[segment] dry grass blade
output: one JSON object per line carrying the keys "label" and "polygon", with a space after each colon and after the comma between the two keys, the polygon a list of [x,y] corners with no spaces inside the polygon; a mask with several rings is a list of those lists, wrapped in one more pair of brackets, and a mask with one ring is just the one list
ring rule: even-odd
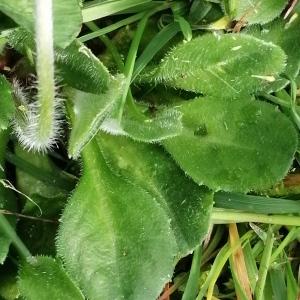
{"label": "dry grass blade", "polygon": [[[243,288],[247,296],[247,298],[252,300],[252,294],[247,270],[244,257],[242,246],[240,245],[233,253],[232,255],[233,259],[233,264],[237,275],[241,285]],[[232,247],[238,244],[239,242],[239,234],[238,232],[236,223],[231,223],[233,224],[229,224],[229,234],[230,246]]]}

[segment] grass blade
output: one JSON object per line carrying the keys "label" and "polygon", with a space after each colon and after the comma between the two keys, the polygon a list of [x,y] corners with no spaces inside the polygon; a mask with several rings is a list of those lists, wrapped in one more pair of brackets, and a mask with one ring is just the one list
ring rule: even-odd
{"label": "grass blade", "polygon": [[196,296],[198,291],[198,285],[200,274],[200,266],[201,262],[202,250],[201,246],[199,246],[195,249],[194,253],[190,272],[186,287],[183,295],[182,300],[191,300],[195,299]]}
{"label": "grass blade", "polygon": [[121,0],[123,1],[117,0],[113,0],[111,1],[94,1],[84,6],[82,10],[83,23],[84,22],[88,22],[108,16],[138,5],[150,2],[153,0]]}
{"label": "grass blade", "polygon": [[274,235],[271,226],[270,226],[268,231],[267,238],[265,245],[265,248],[263,252],[258,275],[258,279],[255,291],[255,299],[258,300],[262,300],[266,281],[267,275],[271,261],[272,250],[274,242]]}

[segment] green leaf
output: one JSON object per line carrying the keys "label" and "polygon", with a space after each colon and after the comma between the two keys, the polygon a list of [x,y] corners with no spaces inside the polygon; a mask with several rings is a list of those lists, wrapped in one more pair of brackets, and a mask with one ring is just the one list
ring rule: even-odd
{"label": "green leaf", "polygon": [[7,129],[9,124],[10,119],[13,117],[15,111],[15,107],[13,98],[12,93],[11,86],[3,75],[0,75],[0,130]]}
{"label": "green leaf", "polygon": [[73,188],[75,184],[73,184],[69,177],[62,172],[49,158],[43,154],[34,153],[24,150],[21,146],[17,145],[15,148],[15,156],[11,157],[10,153],[8,155],[11,163],[16,163],[16,177],[17,189],[28,196],[37,195],[47,198],[53,198],[66,197]]}
{"label": "green leaf", "polygon": [[139,104],[133,104],[135,105],[125,107],[120,125],[119,122],[115,117],[115,113],[111,116],[105,119],[101,126],[101,130],[110,134],[128,136],[135,140],[145,142],[157,142],[180,134],[182,129],[181,118],[182,116],[180,112],[174,108],[163,108],[154,113],[149,113],[148,108],[150,107]]}
{"label": "green leaf", "polygon": [[159,66],[145,73],[141,77],[141,81],[153,81],[164,84],[169,86],[207,95],[219,95],[221,92],[223,96],[238,97],[242,92],[247,93],[252,93],[263,89],[271,81],[275,80],[274,76],[276,76],[284,70],[286,57],[285,53],[277,46],[244,34],[234,34],[218,35],[206,34],[191,41],[180,44],[176,47],[164,58]]}
{"label": "green leaf", "polygon": [[188,178],[184,174],[162,148],[156,145],[135,142],[130,139],[123,137],[116,137],[102,133],[98,135],[101,150],[110,168],[118,175],[120,175],[131,182],[135,182],[149,192],[164,209],[166,214],[171,221],[171,227],[174,232],[177,243],[178,251],[177,257],[182,257],[186,255],[194,249],[204,237],[208,229],[210,212],[212,204],[212,193],[205,187],[201,187]]}
{"label": "green leaf", "polygon": [[60,300],[83,300],[84,298],[81,292],[74,284],[64,270],[60,262],[53,259],[54,258],[38,256],[34,258],[33,263],[23,262],[21,267],[18,284],[20,289],[21,295],[30,300],[47,300],[51,299]]}
{"label": "green leaf", "polygon": [[75,116],[70,137],[68,151],[70,157],[78,158],[82,149],[93,137],[98,131],[105,117],[113,110],[123,93],[124,79],[121,75],[112,80],[109,88],[106,93],[97,95],[83,92],[78,90],[68,90],[68,97],[73,103],[73,111]]}
{"label": "green leaf", "polygon": [[237,14],[234,20],[240,20],[243,22],[250,24],[265,24],[273,20],[280,15],[288,3],[288,0],[275,0],[277,1],[269,0],[239,0],[237,7]]}
{"label": "green leaf", "polygon": [[[0,209],[5,210],[16,211],[17,203],[16,205],[16,200],[13,194],[10,190],[6,188],[0,182]],[[4,157],[9,136],[7,131],[0,130],[0,180],[5,180],[5,174],[3,170],[4,165]],[[3,232],[0,227],[0,265],[4,262],[8,253],[11,242],[11,239]],[[7,218],[10,221],[11,225],[15,226],[15,218],[11,216]]]}
{"label": "green leaf", "polygon": [[[53,0],[54,29],[54,41],[57,46],[64,48],[70,44],[80,32],[82,19],[80,6],[78,0]],[[34,34],[35,31],[34,26],[35,26],[34,22],[36,17],[34,15],[34,0],[4,0],[0,2],[0,10],[11,18],[18,24]]]}
{"label": "green leaf", "polygon": [[297,137],[295,129],[290,121],[275,107],[269,104],[247,99],[233,100],[218,98],[200,98],[182,104],[180,109],[183,114],[183,124],[184,128],[182,134],[177,137],[163,141],[164,145],[185,172],[200,184],[204,184],[214,190],[245,192],[252,190],[260,190],[270,187],[285,176],[291,165],[297,145]]}
{"label": "green leaf", "polygon": [[[58,74],[64,83],[72,87],[86,92],[98,94],[103,93],[108,87],[110,80],[110,76],[108,70],[92,52],[80,42],[75,41],[65,49],[56,48],[55,55],[55,62],[59,71]],[[22,28],[18,28],[9,32],[7,36],[8,41],[11,46],[24,55],[32,54],[35,50],[34,40],[32,35]]]}
{"label": "green leaf", "polygon": [[140,187],[125,180],[111,173],[103,159],[97,142],[93,140],[83,149],[83,175],[63,214],[58,239],[58,251],[63,260],[68,271],[76,281],[89,299],[155,299],[159,294],[165,283],[170,280],[173,271],[175,255],[177,251],[174,237],[170,227],[169,220],[164,211],[152,196]]}
{"label": "green leaf", "polygon": [[300,21],[299,17],[291,20],[291,22],[286,22],[282,19],[278,19],[270,23],[263,26],[254,25],[247,28],[246,31],[249,34],[266,41],[271,42],[279,46],[284,50],[287,55],[287,65],[284,73],[293,78],[299,73],[300,65],[300,55],[298,50],[300,46],[299,36],[300,34]]}
{"label": "green leaf", "polygon": [[86,3],[86,4],[82,10],[83,21],[86,22],[92,21],[98,19],[114,14],[139,5],[151,2],[151,0],[130,0],[114,1],[110,1],[97,0],[90,2]]}
{"label": "green leaf", "polygon": [[91,93],[99,94],[104,92],[108,87],[110,83],[111,77],[107,69],[97,57],[83,44],[75,40],[72,44],[65,49],[56,49],[55,60],[57,67],[59,70],[59,74],[62,79],[66,84],[75,88],[81,90]]}

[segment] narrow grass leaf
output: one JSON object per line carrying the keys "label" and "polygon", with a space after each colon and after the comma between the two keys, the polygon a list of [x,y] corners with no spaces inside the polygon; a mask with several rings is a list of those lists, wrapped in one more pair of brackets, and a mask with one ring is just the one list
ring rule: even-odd
{"label": "narrow grass leaf", "polygon": [[297,214],[300,210],[300,202],[295,200],[291,200],[280,198],[276,198],[260,196],[233,193],[217,192],[214,197],[215,207],[223,208],[240,210],[246,212],[260,213],[267,214],[288,214],[293,213]]}
{"label": "narrow grass leaf", "polygon": [[[239,246],[232,254],[232,260],[231,267],[233,272],[236,276],[236,280],[241,287],[243,292],[245,293],[246,299],[252,299],[252,294],[249,279],[245,262],[244,254],[243,250],[241,246]],[[230,224],[229,225],[229,235],[230,247],[234,247],[235,245],[239,243],[239,234],[237,229],[237,225],[234,223]]]}
{"label": "narrow grass leaf", "polygon": [[262,300],[263,298],[265,285],[269,268],[270,267],[272,250],[274,242],[274,235],[272,231],[271,226],[269,226],[269,228],[266,241],[265,246],[260,263],[260,264],[257,283],[255,291],[255,299],[258,300]]}
{"label": "narrow grass leaf", "polygon": [[182,300],[190,300],[194,299],[197,295],[199,287],[200,269],[201,260],[202,254],[202,247],[199,245],[194,251],[192,263],[190,271],[188,280],[182,298]]}
{"label": "narrow grass leaf", "polygon": [[152,0],[119,0],[101,1],[95,0],[84,5],[82,12],[83,22],[88,22],[108,16],[125,10],[129,8],[135,7],[141,4],[146,4],[144,3],[152,2]]}

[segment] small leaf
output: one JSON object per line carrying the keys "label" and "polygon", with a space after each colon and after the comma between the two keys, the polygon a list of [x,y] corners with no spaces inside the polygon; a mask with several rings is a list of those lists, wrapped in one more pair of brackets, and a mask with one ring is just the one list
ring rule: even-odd
{"label": "small leaf", "polygon": [[7,129],[9,124],[10,119],[13,117],[15,110],[14,99],[13,101],[11,86],[3,75],[0,75],[0,130]]}
{"label": "small leaf", "polygon": [[273,20],[280,15],[288,3],[288,0],[275,0],[277,1],[269,0],[239,0],[237,7],[237,13],[235,19],[242,22],[250,24],[265,24]]}
{"label": "small leaf", "polygon": [[[53,0],[54,31],[54,40],[56,45],[63,48],[67,46],[73,41],[80,31],[81,27],[82,20],[81,11],[78,0]],[[34,29],[35,24],[34,23],[35,19],[34,12],[34,0],[2,0],[0,3],[0,10],[10,17],[18,24],[34,34],[35,30]]]}
{"label": "small leaf", "polygon": [[63,214],[58,239],[58,252],[63,259],[68,272],[76,281],[89,299],[136,299],[153,300],[158,296],[165,283],[170,280],[173,270],[174,258],[177,251],[173,234],[170,230],[169,220],[164,211],[151,195],[137,185],[130,183],[111,173],[103,159],[97,142],[93,139],[84,149],[82,154],[84,164],[82,177]]}
{"label": "small leaf", "polygon": [[180,112],[174,108],[163,108],[154,113],[147,115],[147,106],[135,104],[134,107],[127,106],[122,117],[121,123],[119,126],[119,121],[112,116],[105,119],[101,126],[101,130],[110,134],[128,136],[135,140],[145,142],[157,142],[180,134],[182,129],[181,118],[182,116]]}
{"label": "small leaf", "polygon": [[124,78],[121,76],[111,80],[110,86],[106,93],[97,95],[83,92],[78,90],[69,90],[68,97],[73,103],[73,111],[75,116],[70,137],[68,151],[69,155],[74,158],[78,158],[82,149],[93,137],[98,131],[104,119],[113,109],[115,107],[123,92]]}
{"label": "small leaf", "polygon": [[[58,48],[57,46],[55,53],[55,62],[59,71],[58,74],[62,81],[68,85],[77,89],[85,91],[85,92],[99,94],[104,92],[107,88],[110,80],[110,76],[108,70],[92,52],[80,42],[75,41],[65,49]],[[21,28],[10,31],[7,35],[8,42],[11,46],[24,55],[28,55],[28,51],[32,54],[35,50],[35,46],[33,36],[25,30]]]}
{"label": "small leaf", "polygon": [[109,73],[107,69],[95,55],[83,44],[75,40],[72,44],[65,49],[56,49],[55,60],[57,67],[59,70],[59,74],[65,83],[77,89],[85,91],[90,93],[94,93],[99,94],[104,92],[107,88],[110,83],[111,78]]}
{"label": "small leaf", "polygon": [[59,261],[49,257],[38,256],[33,259],[33,262],[23,262],[20,272],[18,285],[20,289],[21,295],[27,299],[34,300],[47,300],[51,299],[60,300],[83,300],[84,298],[81,292],[74,284],[64,270]]}
{"label": "small leaf", "polygon": [[128,138],[122,137],[116,137],[102,133],[98,135],[101,150],[109,166],[117,175],[121,175],[129,181],[137,183],[150,193],[162,207],[165,211],[165,213],[171,221],[171,227],[177,242],[178,250],[177,257],[180,258],[191,252],[199,243],[204,237],[208,229],[210,212],[212,204],[212,193],[205,187],[201,187],[186,177],[171,158],[159,146],[135,142]]}
{"label": "small leaf", "polygon": [[183,114],[183,124],[184,128],[182,134],[177,137],[163,141],[164,145],[185,172],[200,184],[204,184],[214,190],[245,192],[252,190],[260,190],[270,187],[285,176],[292,162],[297,145],[297,137],[295,129],[290,121],[272,105],[262,102],[250,101],[246,99],[233,100],[218,98],[199,98],[181,105],[181,110]]}
{"label": "small leaf", "polygon": [[145,72],[141,77],[141,81],[153,81],[164,84],[169,86],[207,95],[217,95],[221,92],[223,96],[239,97],[241,93],[252,93],[263,89],[272,79],[275,76],[282,72],[285,66],[286,54],[277,46],[244,34],[234,34],[218,35],[206,34],[191,41],[180,44],[176,47],[164,58],[159,66],[151,71]]}

